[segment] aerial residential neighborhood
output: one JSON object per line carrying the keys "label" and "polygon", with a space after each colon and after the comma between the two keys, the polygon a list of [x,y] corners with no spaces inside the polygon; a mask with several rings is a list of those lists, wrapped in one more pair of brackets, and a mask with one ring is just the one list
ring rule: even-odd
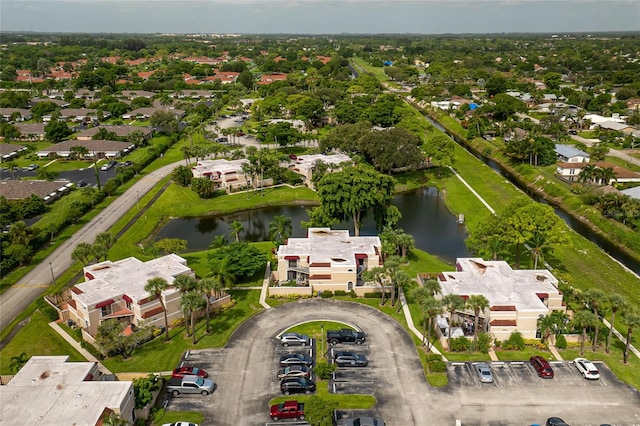
{"label": "aerial residential neighborhood", "polygon": [[187,32],[30,32],[25,29],[1,32],[0,101],[0,226],[0,424],[151,425],[250,425],[283,423],[317,425],[545,425],[637,424],[640,417],[640,111],[640,35],[635,31],[543,31],[495,34],[347,33],[336,35]]}

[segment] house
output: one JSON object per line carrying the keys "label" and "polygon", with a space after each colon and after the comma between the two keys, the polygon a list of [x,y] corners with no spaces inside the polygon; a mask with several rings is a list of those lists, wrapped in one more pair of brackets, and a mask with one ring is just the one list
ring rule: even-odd
{"label": "house", "polygon": [[176,92],[167,95],[172,98],[178,98],[182,99],[188,97],[194,99],[205,98],[209,99],[215,96],[213,92],[208,90],[199,90],[186,89]]}
{"label": "house", "polygon": [[6,386],[0,386],[0,400],[4,401],[0,406],[0,419],[8,424],[15,422],[26,425],[65,425],[92,426],[101,425],[104,416],[114,412],[129,424],[133,424],[135,403],[133,384],[131,381],[101,381],[102,374],[96,362],[68,362],[68,356],[32,356]]}
{"label": "house", "polygon": [[66,181],[21,180],[9,180],[5,179],[0,181],[0,195],[4,197],[8,200],[15,200],[26,199],[34,195],[43,199],[46,203],[53,201],[68,192],[70,187],[74,185]]}
{"label": "house", "polygon": [[[115,262],[106,261],[84,267],[83,272],[86,281],[71,287],[70,298],[61,314],[63,320],[70,320],[82,328],[83,339],[92,342],[101,323],[108,319],[114,319],[135,326],[145,325],[161,327],[165,327],[163,304],[165,308],[169,324],[176,319],[182,318],[181,291],[172,285],[177,276],[182,275],[194,277],[194,273],[187,265],[186,260],[174,253],[145,262],[132,256]],[[168,288],[161,293],[162,305],[156,296],[148,293],[144,288],[150,278],[163,277],[169,284]]]}
{"label": "house", "polygon": [[32,115],[31,111],[27,109],[17,108],[0,108],[0,116],[6,121],[13,121],[11,116],[14,116],[16,122],[31,120],[32,119]]}
{"label": "house", "polygon": [[118,137],[125,138],[135,131],[141,131],[147,141],[151,139],[153,134],[153,127],[121,125],[101,125],[82,131],[75,136],[79,140],[91,140],[94,135],[98,133],[100,129],[104,129],[107,131],[115,133]]}
{"label": "house", "polygon": [[257,84],[263,85],[268,84],[270,84],[277,81],[286,81],[287,78],[287,74],[283,73],[274,73],[272,74],[265,74],[261,75],[257,82]]}
{"label": "house", "polygon": [[0,155],[3,161],[10,160],[20,155],[21,151],[22,152],[28,149],[24,146],[7,143],[0,143]]}
{"label": "house", "polygon": [[[59,114],[59,119],[67,121],[71,119],[76,122],[88,122],[95,118],[98,118],[98,114],[96,109],[78,108],[68,108],[57,111]],[[42,117],[43,122],[48,122],[52,119],[52,114],[47,114]],[[102,112],[104,118],[108,118],[110,114],[107,110]]]}
{"label": "house", "polygon": [[[456,270],[452,272],[443,272],[436,275],[441,288],[440,298],[453,293],[467,300],[471,295],[483,295],[489,302],[489,308],[480,313],[482,328],[487,331],[497,340],[504,341],[515,331],[521,332],[525,339],[535,339],[540,337],[537,325],[537,318],[551,314],[554,310],[566,312],[562,294],[558,288],[558,280],[547,269],[525,270],[513,270],[506,261],[486,261],[481,258],[457,258],[456,263]],[[464,323],[465,320],[475,319],[474,313],[468,308],[455,314],[454,322]]]}
{"label": "house", "polygon": [[625,133],[629,133],[634,130],[633,126],[623,123],[615,121],[605,121],[598,124],[601,129],[613,131],[617,131]]}
{"label": "house", "polygon": [[316,162],[322,162],[328,165],[331,171],[340,171],[340,165],[351,162],[351,158],[344,154],[334,154],[330,155],[318,154],[313,155],[305,155],[301,157],[292,156],[289,168],[302,176],[306,185],[313,188],[312,178],[313,180],[313,173],[316,167]]}
{"label": "house", "polygon": [[381,266],[381,242],[379,236],[350,236],[348,230],[333,230],[329,228],[309,228],[307,238],[289,238],[286,243],[279,246],[277,252],[278,267],[275,273],[275,280],[280,284],[290,282],[295,283],[299,286],[309,287],[311,291],[334,291],[338,290],[351,291],[354,287],[365,285],[360,275],[369,268]]}
{"label": "house", "polygon": [[20,140],[44,140],[46,134],[45,129],[45,123],[16,123],[15,126],[19,131],[21,135]]}
{"label": "house", "polygon": [[557,157],[558,161],[566,163],[589,163],[590,154],[580,150],[570,145],[555,144],[555,150]]}
{"label": "house", "polygon": [[640,186],[636,186],[636,187],[625,189],[620,192],[624,194],[636,200],[640,200]]}
{"label": "house", "polygon": [[150,118],[156,111],[169,111],[178,119],[182,118],[185,115],[185,111],[180,109],[168,108],[144,107],[146,108],[140,108],[133,111],[127,113],[122,116],[123,119],[141,119],[145,120]]}
{"label": "house", "polygon": [[154,92],[153,92],[141,90],[123,90],[122,92],[122,96],[127,99],[131,100],[140,97],[148,98],[149,99],[156,95],[155,94]]}
{"label": "house", "polygon": [[[196,166],[192,167],[192,173],[194,178],[207,178],[214,182],[216,189],[223,189],[228,192],[238,189],[247,187],[251,185],[250,178],[243,170],[243,166],[249,164],[248,160],[244,159],[234,160],[219,159],[215,160],[201,160],[197,162]],[[269,180],[269,185],[271,184],[271,180]]]}
{"label": "house", "polygon": [[38,104],[38,103],[47,102],[52,103],[59,107],[60,108],[67,108],[70,104],[64,100],[60,99],[52,98],[46,97],[48,98],[36,98],[31,98],[30,102],[32,106]]}
{"label": "house", "polygon": [[88,152],[84,157],[97,159],[106,158],[120,158],[135,149],[135,145],[128,142],[113,141],[105,140],[75,140],[64,141],[42,149],[35,154],[40,158],[55,158],[57,157],[68,158],[72,156],[73,152],[72,148],[77,147],[82,147],[86,148]]}
{"label": "house", "polygon": [[616,182],[620,183],[633,182],[640,182],[640,173],[633,172],[615,164],[606,162],[586,163],[573,163],[561,163],[557,164],[556,171],[557,176],[570,182],[578,181],[578,178],[583,168],[590,165],[594,166],[598,169],[605,169],[609,168],[613,170],[613,177],[607,182],[605,182],[599,177],[595,175],[588,179],[597,184],[606,185],[611,185]]}

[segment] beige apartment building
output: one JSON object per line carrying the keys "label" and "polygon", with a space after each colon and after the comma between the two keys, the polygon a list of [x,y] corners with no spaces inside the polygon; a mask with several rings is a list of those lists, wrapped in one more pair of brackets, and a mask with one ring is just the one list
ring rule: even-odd
{"label": "beige apartment building", "polygon": [[278,267],[274,274],[279,283],[295,283],[301,287],[310,287],[312,291],[334,291],[339,290],[350,291],[356,287],[365,285],[360,276],[363,272],[370,268],[381,266],[381,242],[378,236],[367,236],[351,237],[348,230],[332,230],[328,228],[309,228],[307,238],[289,238],[285,244],[279,246],[277,253]]}
{"label": "beige apartment building", "polygon": [[[506,340],[515,330],[521,333],[526,340],[540,338],[537,324],[538,317],[549,315],[556,310],[566,312],[566,306],[563,301],[563,296],[558,287],[558,281],[547,269],[531,270],[513,270],[506,261],[486,261],[480,258],[457,258],[456,263],[456,271],[439,273],[437,278],[442,290],[438,298],[451,294],[456,294],[467,300],[472,295],[483,295],[489,300],[489,308],[480,314],[481,330],[487,331],[496,339],[500,341]],[[473,311],[467,307],[465,311],[458,312],[453,321],[461,323],[475,319]],[[439,319],[439,325],[444,334],[443,328],[449,325]]]}
{"label": "beige apartment building", "polygon": [[103,321],[113,318],[134,326],[147,325],[164,327],[164,317],[162,305],[157,297],[148,293],[144,288],[150,278],[163,277],[170,285],[162,294],[162,299],[166,308],[169,325],[174,320],[182,318],[181,291],[171,285],[178,275],[196,276],[188,266],[186,260],[173,253],[165,256],[145,262],[131,257],[114,262],[107,261],[87,266],[83,269],[85,282],[76,285],[71,288],[71,299],[66,304],[62,316],[75,322],[82,330],[84,339],[93,343],[98,328]]}

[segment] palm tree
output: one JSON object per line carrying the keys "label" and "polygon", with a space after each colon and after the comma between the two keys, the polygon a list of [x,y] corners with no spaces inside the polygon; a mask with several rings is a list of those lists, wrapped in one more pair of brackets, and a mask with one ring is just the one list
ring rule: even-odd
{"label": "palm tree", "polygon": [[105,426],[126,426],[130,423],[129,422],[122,418],[122,416],[113,412],[108,413],[110,414],[105,414],[103,418],[101,419],[102,421],[102,425]]}
{"label": "palm tree", "polygon": [[234,238],[235,238],[236,243],[240,243],[239,235],[244,229],[244,227],[242,223],[236,220],[237,221],[233,221],[230,225],[230,235]]}
{"label": "palm tree", "polygon": [[8,234],[11,244],[17,245],[21,245],[26,246],[29,242],[29,229],[24,221],[19,221],[14,223],[10,226]]}
{"label": "palm tree", "polygon": [[187,336],[192,335],[193,339],[192,342],[195,346],[196,342],[195,317],[195,312],[202,306],[203,302],[202,296],[196,292],[190,292],[192,291],[184,293],[181,297],[181,304],[186,317],[187,315],[190,319],[186,323],[186,332]]}
{"label": "palm tree", "polygon": [[386,296],[385,283],[387,272],[383,267],[374,267],[366,270],[362,273],[362,278],[365,282],[372,281],[378,282],[382,289],[381,293],[381,297],[380,306],[384,305]]}
{"label": "palm tree", "polygon": [[545,234],[540,232],[536,232],[531,238],[528,242],[529,250],[532,254],[534,259],[534,269],[537,269],[539,259],[543,257],[543,253],[547,246],[547,238]]}
{"label": "palm tree", "polygon": [[597,169],[599,169],[593,164],[588,164],[582,168],[578,176],[578,182],[585,183],[590,182],[594,177],[597,173]]}
{"label": "palm tree", "polygon": [[26,364],[29,359],[24,351],[18,355],[14,356],[10,358],[10,363],[9,368],[10,366],[11,371],[17,372]]}
{"label": "palm tree", "polygon": [[441,293],[441,287],[438,281],[433,279],[431,279],[424,282],[424,288],[429,291],[430,295],[434,296]]}
{"label": "palm tree", "polygon": [[610,344],[612,337],[615,321],[616,313],[620,310],[624,310],[627,305],[627,301],[625,297],[614,293],[608,296],[608,302],[611,307],[611,314],[610,327],[606,343],[606,352],[609,354]]}
{"label": "palm tree", "polygon": [[444,305],[449,313],[449,325],[447,335],[447,345],[450,349],[451,333],[453,316],[456,311],[464,309],[466,302],[463,298],[458,295],[454,294],[450,294],[443,297],[442,301]]}
{"label": "palm tree", "polygon": [[400,233],[397,237],[396,241],[399,249],[400,249],[400,254],[402,258],[406,258],[407,254],[415,245],[415,240],[413,236],[405,233]]}
{"label": "palm tree", "polygon": [[623,355],[623,362],[626,364],[628,361],[628,355],[631,343],[632,332],[634,328],[640,326],[640,312],[635,308],[629,309],[623,312],[622,319],[623,323],[627,325],[628,329],[627,330],[626,342],[625,349]]}
{"label": "palm tree", "polygon": [[580,356],[584,356],[584,344],[586,340],[587,336],[587,328],[592,327],[596,323],[597,319],[595,315],[591,311],[585,310],[581,310],[576,313],[573,318],[573,322],[576,328],[582,329],[582,336],[580,350]]}
{"label": "palm tree", "polygon": [[[393,283],[392,306],[395,306],[395,302],[399,300],[399,296],[401,288],[406,288],[411,283],[411,279],[405,271],[401,270],[397,270],[393,275],[392,282]],[[398,311],[403,307],[400,304]]]}
{"label": "palm tree", "polygon": [[214,249],[222,247],[226,245],[227,241],[225,235],[218,235],[213,237],[212,241],[209,246],[210,249]]}
{"label": "palm tree", "polygon": [[291,219],[283,215],[277,215],[273,217],[273,221],[269,226],[269,234],[270,238],[274,243],[277,246],[281,245],[287,239],[291,236],[292,232],[292,224]]}
{"label": "palm tree", "polygon": [[603,185],[610,185],[612,181],[617,182],[617,177],[612,167],[606,167],[598,170],[598,172],[597,176],[600,181]]}
{"label": "palm tree", "polygon": [[[424,287],[417,287],[412,294],[413,301],[419,305],[423,316],[423,346],[426,342],[427,350],[427,352],[430,352],[431,340],[431,332],[433,328],[432,321],[435,316],[442,311],[442,306],[441,301],[434,299],[432,295],[428,289]],[[424,339],[426,333],[426,341]]]}
{"label": "palm tree", "polygon": [[173,285],[178,288],[179,288],[181,292],[185,293],[193,290],[197,288],[197,282],[194,277],[187,275],[180,275],[175,278]]}
{"label": "palm tree", "polygon": [[115,242],[115,238],[108,232],[102,232],[96,236],[94,243],[101,244],[102,244],[108,248],[111,248]]}
{"label": "palm tree", "polygon": [[606,301],[606,296],[604,292],[600,289],[596,288],[592,288],[584,292],[583,296],[585,302],[593,312],[596,318],[594,335],[592,347],[592,351],[596,350],[598,343],[598,337],[600,320],[599,315],[599,310]]}
{"label": "palm tree", "polygon": [[94,243],[96,244],[91,245],[91,253],[92,255],[96,260],[98,263],[102,259],[106,260],[108,256],[109,248],[104,245],[99,243]]}
{"label": "palm tree", "polygon": [[556,322],[555,318],[551,315],[546,315],[538,318],[537,323],[538,328],[541,333],[541,343],[545,343],[554,331],[556,328]]}
{"label": "palm tree", "polygon": [[85,243],[79,243],[76,247],[71,253],[71,257],[73,260],[80,261],[85,266],[89,264],[92,255],[93,255],[92,251],[92,247],[89,243],[83,242]]}
{"label": "palm tree", "polygon": [[210,331],[210,307],[212,292],[215,298],[222,288],[222,286],[219,280],[210,277],[202,279],[198,283],[198,289],[202,292],[206,299],[205,311],[206,313],[206,333],[208,334]]}
{"label": "palm tree", "polygon": [[225,260],[220,260],[210,263],[210,268],[211,272],[208,276],[218,282],[220,287],[225,288],[231,288],[235,282],[235,276],[228,271],[227,262],[228,264],[228,258],[223,259]]}
{"label": "palm tree", "polygon": [[156,277],[148,280],[144,287],[144,290],[155,296],[159,301],[163,310],[164,315],[165,327],[165,334],[167,342],[170,338],[169,335],[168,324],[168,320],[166,308],[162,296],[162,292],[168,288],[169,284],[164,278],[160,277]]}
{"label": "palm tree", "polygon": [[474,351],[476,348],[479,322],[479,318],[480,312],[482,312],[489,307],[489,300],[483,295],[471,295],[468,300],[467,303],[470,308],[474,310],[475,319],[474,330],[474,340],[473,345]]}

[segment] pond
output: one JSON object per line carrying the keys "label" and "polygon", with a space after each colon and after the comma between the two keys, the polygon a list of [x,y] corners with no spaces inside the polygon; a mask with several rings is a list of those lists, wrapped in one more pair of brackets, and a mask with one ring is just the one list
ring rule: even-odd
{"label": "pond", "polygon": [[[457,218],[449,212],[437,188],[431,187],[396,195],[393,203],[401,212],[403,216],[398,226],[415,238],[417,248],[439,257],[444,260],[454,264],[456,257],[466,257],[470,256],[464,242],[466,235],[464,225],[458,223]],[[307,206],[281,206],[242,211],[231,214],[178,219],[172,220],[163,227],[156,236],[156,240],[164,238],[178,238],[187,240],[188,251],[199,251],[207,249],[216,235],[230,236],[230,223],[238,221],[243,224],[244,230],[240,235],[240,240],[253,242],[269,240],[269,226],[274,216],[283,215],[292,219],[293,237],[306,237],[306,230],[299,222],[308,220]],[[372,215],[367,215],[361,228],[361,235],[377,235]],[[342,223],[332,228],[339,229],[348,229],[353,233],[352,223]]]}

